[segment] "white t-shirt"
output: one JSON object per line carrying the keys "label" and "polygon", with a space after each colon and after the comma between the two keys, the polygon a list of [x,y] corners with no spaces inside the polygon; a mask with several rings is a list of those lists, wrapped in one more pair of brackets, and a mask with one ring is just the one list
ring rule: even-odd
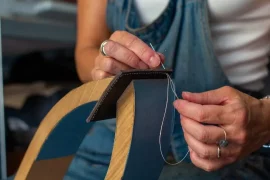
{"label": "white t-shirt", "polygon": [[[268,74],[267,66],[270,49],[270,0],[208,0],[208,7],[211,31],[214,48],[219,61],[225,73],[232,84],[240,86],[243,88],[251,90],[260,90],[264,87],[263,80]],[[169,1],[170,0],[135,0],[135,4],[144,24],[149,24],[155,20],[165,9]]]}

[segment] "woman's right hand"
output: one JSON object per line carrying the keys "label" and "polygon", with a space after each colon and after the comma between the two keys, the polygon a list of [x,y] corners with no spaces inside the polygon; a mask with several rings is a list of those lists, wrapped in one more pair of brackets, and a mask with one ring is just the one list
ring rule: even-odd
{"label": "woman's right hand", "polygon": [[91,73],[92,79],[97,80],[116,75],[118,73],[123,70],[134,69],[142,69],[157,68],[160,64],[160,62],[164,62],[164,56],[161,54],[156,52],[141,40],[137,37],[125,31],[117,31],[112,34],[107,42],[104,46],[104,50],[107,56],[107,57],[99,53],[95,60],[95,65]]}

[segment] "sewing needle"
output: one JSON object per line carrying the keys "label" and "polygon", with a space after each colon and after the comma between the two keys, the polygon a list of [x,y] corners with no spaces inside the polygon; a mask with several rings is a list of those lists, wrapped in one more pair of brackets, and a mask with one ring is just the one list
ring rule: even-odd
{"label": "sewing needle", "polygon": [[[166,69],[163,63],[161,62],[160,62],[164,70],[165,69]],[[151,49],[152,48],[155,52],[155,49],[150,42]]]}

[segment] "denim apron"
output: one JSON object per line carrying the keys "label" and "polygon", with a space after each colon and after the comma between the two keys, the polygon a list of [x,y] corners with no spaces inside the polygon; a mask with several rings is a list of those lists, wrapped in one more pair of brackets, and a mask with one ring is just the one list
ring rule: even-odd
{"label": "denim apron", "polygon": [[[151,24],[146,26],[142,25],[135,7],[131,0],[108,0],[107,9],[107,22],[108,26],[112,32],[119,30],[125,30],[135,35],[141,39],[147,44],[151,43],[157,51],[165,54],[165,67],[173,70],[172,77],[175,83],[177,95],[181,95],[181,91],[201,92],[221,87],[225,85],[230,85],[228,80],[219,64],[212,44],[208,17],[207,4],[207,0],[170,0],[169,4],[160,17]],[[110,160],[114,138],[115,118],[110,120],[95,123],[81,145],[64,179],[93,180],[104,179]],[[160,178],[165,180],[176,179],[220,179],[223,175],[223,178],[250,179],[258,178],[256,171],[244,174],[243,171],[248,171],[244,159],[243,167],[236,163],[236,165],[231,165],[222,170],[212,173],[208,173],[194,166],[190,161],[188,156],[184,162],[177,166],[165,166]],[[184,139],[180,121],[179,113],[175,112],[175,119],[174,130],[171,142],[171,151],[176,161],[178,161],[183,158],[187,151],[187,145]],[[258,162],[254,159],[250,162]]]}
{"label": "denim apron", "polygon": [[[212,46],[207,13],[207,1],[199,0],[171,0],[161,16],[154,22],[147,26],[141,25],[139,17],[131,0],[109,0],[108,3],[107,23],[112,31],[121,30],[125,30],[135,35],[141,39],[147,44],[151,43],[157,51],[163,53],[165,56],[165,67],[173,70],[173,77],[175,84],[177,93],[180,97],[182,91],[201,92],[221,87],[225,85],[229,85],[227,78],[224,74],[217,60]],[[187,145],[184,140],[181,125],[180,127],[179,113],[175,113],[175,120],[174,131],[171,145],[174,156],[177,161],[181,159],[187,153]]]}

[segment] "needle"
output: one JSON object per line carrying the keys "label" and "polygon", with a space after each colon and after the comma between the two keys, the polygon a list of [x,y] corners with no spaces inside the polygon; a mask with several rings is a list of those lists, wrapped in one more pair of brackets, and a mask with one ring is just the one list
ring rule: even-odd
{"label": "needle", "polygon": [[[163,63],[161,62],[160,62],[164,70],[165,69],[166,69]],[[150,44],[151,48],[155,51],[155,50],[151,43]]]}

